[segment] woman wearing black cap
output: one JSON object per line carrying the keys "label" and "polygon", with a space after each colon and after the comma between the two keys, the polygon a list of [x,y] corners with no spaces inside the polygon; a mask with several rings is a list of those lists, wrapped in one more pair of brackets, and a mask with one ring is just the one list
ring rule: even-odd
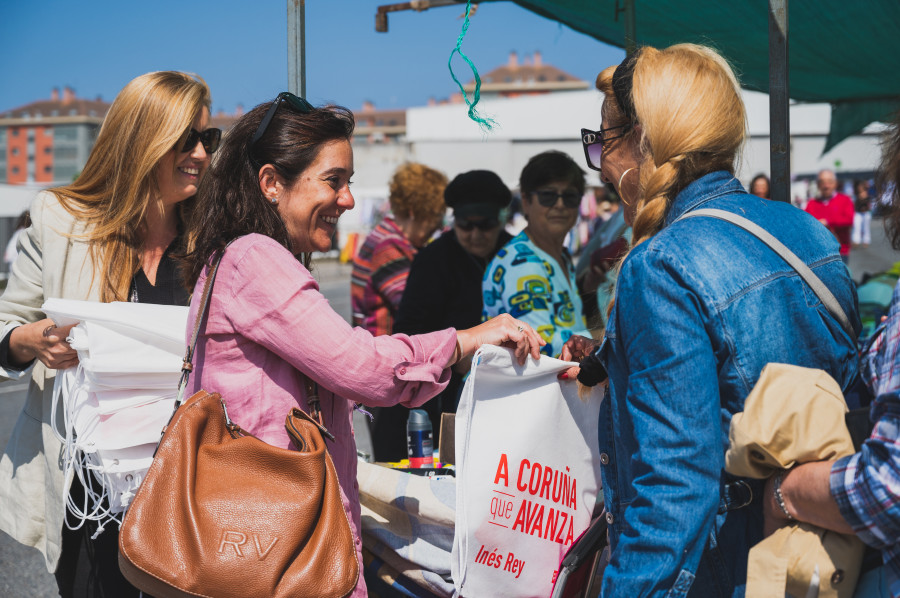
{"label": "woman wearing black cap", "polygon": [[[393,329],[395,333],[417,334],[451,328],[464,329],[482,322],[482,304],[481,285],[485,269],[496,253],[511,237],[502,227],[498,214],[511,202],[511,192],[494,172],[483,170],[476,170],[457,175],[444,190],[445,203],[454,211],[454,227],[419,252],[412,265]],[[396,461],[407,457],[406,436],[407,407],[398,406],[380,410],[373,428],[373,444],[376,461]],[[451,381],[443,392],[424,405],[435,428],[434,443],[438,445],[440,412],[455,412],[462,378],[470,367],[470,359],[454,365]]]}

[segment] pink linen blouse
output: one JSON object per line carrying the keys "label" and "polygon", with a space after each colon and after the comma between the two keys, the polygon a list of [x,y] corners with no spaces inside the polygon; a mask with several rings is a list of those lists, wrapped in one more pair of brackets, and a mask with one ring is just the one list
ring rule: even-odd
{"label": "pink linen blouse", "polygon": [[[187,396],[201,389],[222,393],[232,421],[262,440],[285,449],[291,447],[284,423],[287,412],[296,405],[307,411],[303,373],[317,383],[325,427],[336,437],[335,442],[327,441],[340,483],[342,500],[352,526],[360,567],[359,583],[351,596],[366,596],[361,552],[359,491],[356,479],[357,459],[352,417],[354,402],[374,407],[401,404],[416,408],[440,392],[450,380],[450,370],[443,367],[453,356],[456,344],[456,331],[452,329],[414,336],[398,335],[374,337],[362,328],[353,328],[329,306],[312,275],[290,252],[268,236],[253,234],[234,240],[225,253],[216,276],[207,319],[198,338]],[[208,271],[204,270],[196,284],[190,308],[188,343]]]}

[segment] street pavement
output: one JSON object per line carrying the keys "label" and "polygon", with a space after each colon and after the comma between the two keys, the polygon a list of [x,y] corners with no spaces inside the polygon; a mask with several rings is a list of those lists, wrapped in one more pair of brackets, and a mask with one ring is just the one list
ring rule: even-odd
{"label": "street pavement", "polygon": [[853,279],[859,282],[866,273],[873,274],[886,270],[896,262],[900,260],[900,254],[892,249],[886,238],[882,219],[872,220],[871,226],[872,232],[872,243],[868,246],[853,247],[850,253],[848,266],[851,272]]}
{"label": "street pavement", "polygon": [[[52,575],[47,572],[43,559],[36,550],[22,546],[0,531],[0,598],[56,598],[58,594]],[[872,222],[873,242],[869,247],[854,248],[850,255],[849,266],[854,279],[859,280],[866,273],[875,273],[886,269],[895,262],[900,260],[900,253],[894,252],[886,241],[881,220]],[[314,263],[313,273],[320,282],[320,288],[335,310],[349,321],[350,315],[350,296],[349,289],[350,267],[333,260],[320,260]],[[0,446],[5,446],[24,401],[25,383],[0,383]],[[357,411],[355,420],[358,449],[371,454],[371,441],[363,417]]]}

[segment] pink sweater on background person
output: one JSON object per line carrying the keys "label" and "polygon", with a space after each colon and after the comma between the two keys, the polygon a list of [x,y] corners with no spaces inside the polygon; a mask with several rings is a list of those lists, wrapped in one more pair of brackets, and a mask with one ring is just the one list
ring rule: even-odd
{"label": "pink sweater on background person", "polygon": [[[326,440],[340,482],[342,499],[355,537],[360,567],[359,583],[351,596],[366,597],[361,554],[359,488],[356,480],[357,459],[352,417],[354,402],[376,407],[400,404],[416,408],[441,391],[450,379],[450,369],[444,369],[456,349],[456,331],[452,329],[414,336],[399,335],[374,337],[363,328],[353,328],[331,308],[312,275],[290,252],[268,236],[253,234],[235,240],[225,253],[216,276],[207,319],[198,338],[188,396],[200,389],[223,394],[231,420],[263,441],[286,449],[291,447],[284,423],[287,412],[296,405],[307,411],[303,373],[317,382],[325,426],[337,439],[333,442]],[[195,286],[189,317],[188,343],[208,271],[204,270]]]}
{"label": "pink sweater on background person", "polygon": [[831,199],[825,200],[818,198],[811,199],[806,206],[806,211],[818,220],[825,220],[828,228],[835,236],[840,244],[840,253],[843,257],[850,253],[852,227],[855,213],[854,203],[849,196],[836,192]]}

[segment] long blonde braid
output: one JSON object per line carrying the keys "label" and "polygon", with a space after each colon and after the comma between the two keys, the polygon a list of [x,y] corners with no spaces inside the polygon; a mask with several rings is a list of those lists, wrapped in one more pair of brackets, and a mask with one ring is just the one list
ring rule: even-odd
{"label": "long blonde braid", "polygon": [[[711,172],[722,170],[733,171],[746,135],[746,115],[737,79],[726,61],[712,49],[694,44],[678,44],[662,50],[649,47],[642,48],[634,60],[629,96],[623,99],[632,103],[633,119],[640,127],[641,162],[639,192],[633,224],[632,250],[661,230],[671,202],[678,193],[693,181]],[[598,76],[597,86],[623,115],[613,90],[614,67],[609,67]]]}
{"label": "long blonde braid", "polygon": [[721,170],[732,172],[746,136],[746,116],[738,82],[727,62],[711,48],[693,44],[679,44],[663,50],[644,48],[635,65],[632,94],[637,120],[642,124],[644,161],[641,170],[642,195],[634,223],[633,248],[661,230],[670,203],[677,193],[693,181],[710,172]]}

